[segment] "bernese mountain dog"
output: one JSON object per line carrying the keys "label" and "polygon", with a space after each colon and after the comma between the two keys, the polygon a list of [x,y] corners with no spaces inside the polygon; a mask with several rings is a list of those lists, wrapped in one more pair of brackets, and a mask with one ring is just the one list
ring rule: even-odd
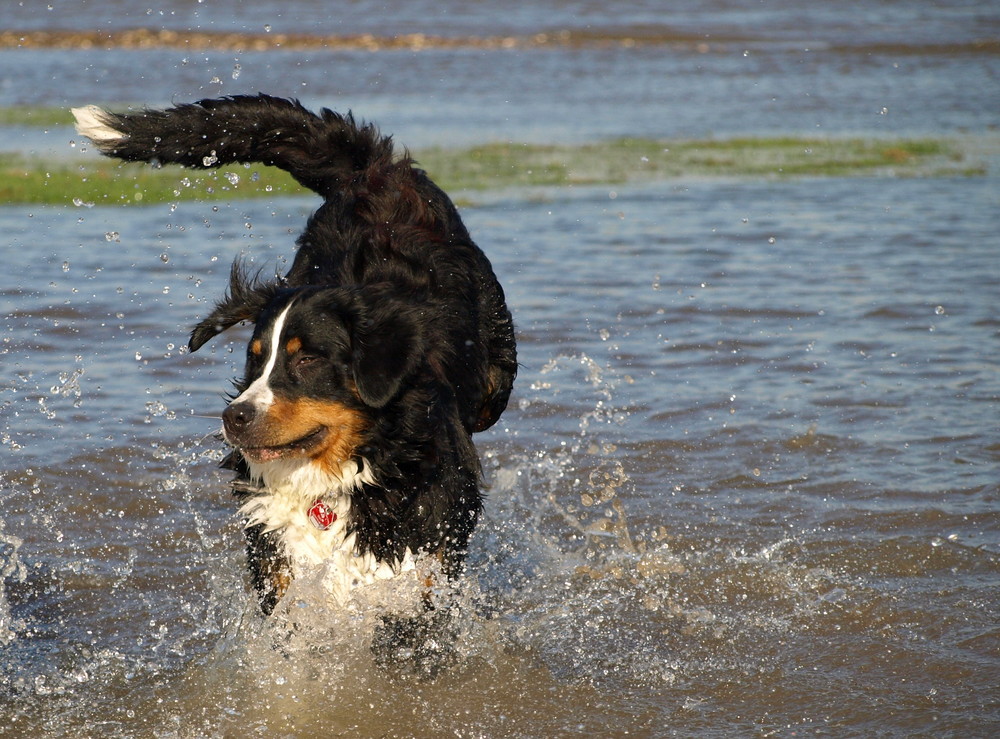
{"label": "bernese mountain dog", "polygon": [[[250,321],[255,327],[247,348],[245,373],[223,414],[223,439],[233,449],[223,464],[237,472],[233,487],[244,517],[249,575],[264,615],[271,614],[294,578],[313,566],[325,564],[333,574],[325,579],[334,600],[344,603],[355,586],[419,569],[421,560],[431,561],[447,579],[458,575],[483,503],[480,465],[471,434],[491,427],[505,410],[517,369],[513,322],[490,262],[473,241],[450,198],[376,127],[326,109],[315,115],[297,101],[262,95],[208,99],[158,110],[114,114],[95,106],[74,109],[78,130],[103,154],[124,160],[212,168],[234,163],[260,163],[281,168],[324,199],[298,238],[294,262],[284,277],[262,280],[236,259],[225,296],[190,334],[192,352],[232,325]],[[427,632],[425,626],[389,620],[389,638],[411,642]]]}

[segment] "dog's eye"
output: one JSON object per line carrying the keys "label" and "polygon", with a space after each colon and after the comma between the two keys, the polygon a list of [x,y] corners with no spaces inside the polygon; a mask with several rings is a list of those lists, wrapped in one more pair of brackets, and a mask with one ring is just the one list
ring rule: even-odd
{"label": "dog's eye", "polygon": [[294,359],[294,366],[297,368],[303,368],[316,363],[320,361],[320,357],[311,354],[299,353]]}

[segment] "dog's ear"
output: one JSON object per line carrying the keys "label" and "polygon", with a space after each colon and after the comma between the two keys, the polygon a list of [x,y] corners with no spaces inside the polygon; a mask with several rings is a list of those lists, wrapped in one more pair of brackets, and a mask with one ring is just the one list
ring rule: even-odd
{"label": "dog's ear", "polygon": [[421,335],[417,323],[404,307],[383,303],[370,309],[363,310],[354,325],[352,366],[355,384],[362,401],[375,408],[382,408],[398,393],[404,381],[419,364],[423,353]]}
{"label": "dog's ear", "polygon": [[254,321],[269,301],[273,298],[280,286],[277,281],[261,281],[259,271],[252,276],[241,260],[236,260],[231,267],[229,286],[226,295],[215,307],[211,314],[196,325],[191,334],[189,341],[189,349],[194,352],[215,336],[241,321]]}

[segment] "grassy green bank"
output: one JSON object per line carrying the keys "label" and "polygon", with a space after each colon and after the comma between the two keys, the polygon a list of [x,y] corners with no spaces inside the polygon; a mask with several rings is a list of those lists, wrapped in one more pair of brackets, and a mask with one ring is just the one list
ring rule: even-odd
{"label": "grassy green bank", "polygon": [[[757,137],[713,140],[658,140],[629,138],[579,145],[488,144],[464,149],[429,149],[413,152],[417,160],[445,190],[454,191],[518,187],[617,184],[685,177],[760,178],[882,176],[974,176],[986,174],[986,168],[961,140],[948,138],[890,139]],[[236,167],[209,172],[117,163],[94,154],[90,157],[55,159],[31,158],[12,154],[0,155],[0,203],[79,203],[108,204],[172,202],[189,199],[227,199],[265,197],[304,192],[287,174],[266,166]],[[11,109],[0,112],[0,124],[39,126],[69,124],[68,113],[49,109]]]}

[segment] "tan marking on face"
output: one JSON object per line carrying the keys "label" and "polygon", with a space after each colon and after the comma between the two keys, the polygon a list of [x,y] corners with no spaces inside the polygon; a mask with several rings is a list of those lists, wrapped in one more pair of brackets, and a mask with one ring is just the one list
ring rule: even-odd
{"label": "tan marking on face", "polygon": [[354,379],[350,377],[345,378],[345,385],[354,398],[360,401],[361,399],[360,392]]}
{"label": "tan marking on face", "polygon": [[294,354],[300,350],[302,346],[301,340],[297,337],[292,337],[287,341],[286,346],[286,352],[290,355]]}
{"label": "tan marking on face", "polygon": [[290,449],[288,456],[308,457],[331,473],[339,471],[345,462],[351,459],[365,439],[370,422],[364,414],[336,402],[311,399],[288,400],[277,397],[254,433],[254,440],[245,446],[275,447],[287,445],[305,437],[321,429],[327,430],[325,438],[298,451]]}
{"label": "tan marking on face", "polygon": [[254,339],[250,345],[250,349],[251,353],[257,356],[261,355],[262,349],[262,343],[260,339]]}

